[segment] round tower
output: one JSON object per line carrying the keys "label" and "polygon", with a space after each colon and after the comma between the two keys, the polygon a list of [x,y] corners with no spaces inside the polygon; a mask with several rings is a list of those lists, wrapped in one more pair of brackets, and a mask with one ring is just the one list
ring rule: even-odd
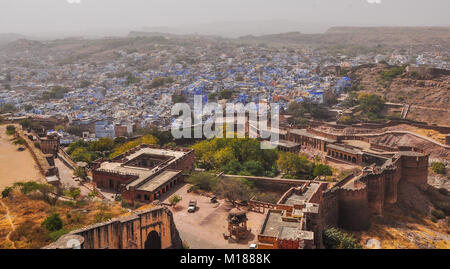
{"label": "round tower", "polygon": [[369,229],[370,225],[370,216],[368,200],[368,194],[366,185],[363,183],[358,183],[359,186],[355,186],[351,188],[341,188],[339,191],[339,217],[338,221],[339,227],[350,230],[365,230]]}
{"label": "round tower", "polygon": [[402,155],[402,180],[405,180],[417,186],[422,189],[426,189],[427,185],[428,171],[428,156],[420,153],[414,152],[403,152]]}

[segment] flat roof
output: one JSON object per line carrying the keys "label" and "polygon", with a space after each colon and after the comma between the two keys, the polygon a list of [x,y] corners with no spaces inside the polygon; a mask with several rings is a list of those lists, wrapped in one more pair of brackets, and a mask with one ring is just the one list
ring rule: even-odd
{"label": "flat roof", "polygon": [[307,132],[307,129],[291,129],[289,132],[294,134],[303,136],[308,137],[325,141],[330,143],[335,142],[337,141],[335,140],[329,139],[325,137],[320,136],[312,134]]}
{"label": "flat roof", "polygon": [[314,233],[310,231],[306,231],[302,230],[298,227],[282,226],[278,235],[278,238],[283,239],[289,240],[292,239],[298,239],[300,238],[308,240],[313,240],[314,238]]}
{"label": "flat roof", "polygon": [[[97,170],[99,171],[135,176],[138,178],[127,184],[127,188],[131,187],[135,187],[152,189],[150,186],[150,182],[164,180],[160,182],[165,182],[164,177],[171,173],[179,173],[179,171],[174,170],[170,170],[163,172],[159,175],[156,176],[147,182],[146,181],[147,179],[167,165],[169,165],[188,153],[188,152],[166,149],[150,148],[144,147],[126,157],[128,160],[125,164],[116,162],[103,162]],[[125,165],[130,161],[144,154],[147,155],[155,155],[160,156],[173,157],[166,162],[162,159],[162,163],[158,164],[156,167],[150,168],[131,166]]]}
{"label": "flat roof", "polygon": [[363,153],[361,151],[353,149],[338,145],[332,144],[328,145],[327,146],[327,147],[333,149],[345,152],[352,154],[356,154],[355,155]]}
{"label": "flat roof", "polygon": [[287,197],[283,204],[292,206],[295,205],[303,204],[309,201],[309,200],[316,191],[317,193],[318,188],[320,187],[320,183],[319,183],[314,182],[310,183],[306,190],[301,194],[296,193],[295,190],[291,194],[289,197]]}
{"label": "flat roof", "polygon": [[273,237],[277,237],[280,231],[281,227],[287,227],[300,228],[300,223],[298,222],[286,222],[282,220],[282,213],[278,212],[269,211],[266,220],[263,230],[261,232],[262,235],[267,236]]}
{"label": "flat roof", "polygon": [[273,144],[284,147],[289,148],[300,146],[300,145],[301,144],[297,143],[291,141],[283,140],[280,140],[272,142]]}
{"label": "flat roof", "polygon": [[154,191],[169,181],[174,177],[178,175],[181,171],[169,170],[165,171],[151,179],[138,188],[137,189],[137,190],[153,192]]}
{"label": "flat roof", "polygon": [[143,154],[149,154],[165,156],[169,156],[177,158],[184,156],[187,152],[182,151],[178,151],[166,149],[162,149],[145,147],[133,153],[126,157],[129,161],[136,158]]}

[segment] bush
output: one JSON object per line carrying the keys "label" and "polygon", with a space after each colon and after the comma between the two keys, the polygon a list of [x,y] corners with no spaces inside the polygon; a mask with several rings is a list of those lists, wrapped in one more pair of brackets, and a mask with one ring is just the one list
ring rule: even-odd
{"label": "bush", "polygon": [[110,212],[106,212],[102,210],[100,210],[96,215],[95,213],[94,219],[94,223],[104,222],[109,220],[113,218],[113,216]]}
{"label": "bush", "polygon": [[390,81],[394,78],[404,73],[405,69],[405,67],[401,66],[403,67],[394,67],[386,71],[381,72],[380,77],[385,81]]}
{"label": "bush", "polygon": [[68,233],[69,233],[69,231],[65,229],[59,229],[61,230],[54,231],[50,233],[49,234],[50,239],[54,242],[56,241],[62,236]]}
{"label": "bush", "polygon": [[52,232],[57,231],[62,229],[63,225],[62,219],[60,218],[59,213],[53,213],[53,214],[49,216],[42,222],[42,226],[46,228],[48,231]]}
{"label": "bush", "polygon": [[436,218],[437,219],[442,219],[446,217],[444,212],[442,210],[436,209],[438,210],[432,210],[431,212],[432,216]]}
{"label": "bush", "polygon": [[328,229],[324,230],[323,235],[323,242],[326,248],[329,249],[360,249],[361,247],[356,241],[353,237],[335,228],[330,228],[332,229]]}
{"label": "bush", "polygon": [[1,196],[2,194],[2,198],[4,198],[8,197],[11,192],[12,192],[13,188],[14,187],[7,187],[2,191]]}
{"label": "bush", "polygon": [[16,131],[15,128],[15,126],[13,125],[8,125],[6,128],[6,134],[9,135],[14,135]]}
{"label": "bush", "polygon": [[179,203],[182,199],[182,197],[178,196],[180,195],[175,194],[173,195],[169,198],[170,205],[171,204],[173,206],[174,206]]}
{"label": "bush", "polygon": [[81,191],[80,188],[76,188],[68,190],[65,191],[65,195],[73,199],[74,200],[75,200],[81,195]]}
{"label": "bush", "polygon": [[435,173],[444,175],[445,173],[446,175],[446,169],[444,163],[440,162],[433,162],[432,165],[432,169]]}

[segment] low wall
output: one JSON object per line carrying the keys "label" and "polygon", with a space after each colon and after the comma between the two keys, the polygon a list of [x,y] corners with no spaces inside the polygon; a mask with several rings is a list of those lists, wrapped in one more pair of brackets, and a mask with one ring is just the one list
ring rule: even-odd
{"label": "low wall", "polygon": [[290,189],[293,186],[301,186],[312,181],[308,180],[300,180],[282,179],[263,177],[247,176],[235,175],[231,175],[223,174],[222,177],[233,178],[243,178],[252,182],[259,188],[274,191],[283,192],[283,193]]}
{"label": "low wall", "polygon": [[24,140],[25,142],[24,146],[28,149],[32,156],[40,172],[44,177],[49,175],[50,171],[52,171],[52,168],[48,163],[45,157],[42,152],[34,146],[34,144],[28,139],[29,138],[16,128],[16,131],[15,138]]}

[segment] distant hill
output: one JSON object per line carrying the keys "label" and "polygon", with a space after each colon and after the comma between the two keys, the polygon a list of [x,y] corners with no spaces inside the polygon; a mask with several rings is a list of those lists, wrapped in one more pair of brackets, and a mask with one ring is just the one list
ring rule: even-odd
{"label": "distant hill", "polygon": [[25,36],[19,34],[9,33],[3,33],[5,34],[0,33],[0,45],[15,41],[21,39],[25,38]]}
{"label": "distant hill", "polygon": [[286,33],[258,36],[259,37],[250,36],[240,37],[240,41],[257,42],[263,42],[283,44],[307,45],[324,47],[329,46],[366,46],[370,47],[383,46],[387,46],[393,48],[400,48],[406,46],[411,46],[426,47],[434,45],[438,45],[450,49],[450,27],[333,27],[328,29],[325,33],[319,34]]}

